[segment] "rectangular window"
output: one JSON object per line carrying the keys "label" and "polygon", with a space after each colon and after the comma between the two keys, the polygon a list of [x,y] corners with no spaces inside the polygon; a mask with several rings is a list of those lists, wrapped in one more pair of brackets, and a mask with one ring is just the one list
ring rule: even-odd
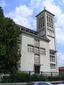
{"label": "rectangular window", "polygon": [[56,65],[54,64],[50,64],[50,68],[53,69],[57,68],[56,67]]}
{"label": "rectangular window", "polygon": [[45,55],[46,53],[45,49],[44,48],[40,48],[40,54]]}
{"label": "rectangular window", "polygon": [[34,47],[30,45],[28,45],[28,52],[34,52]]}
{"label": "rectangular window", "polygon": [[55,56],[50,55],[50,60],[51,62],[55,62]]}

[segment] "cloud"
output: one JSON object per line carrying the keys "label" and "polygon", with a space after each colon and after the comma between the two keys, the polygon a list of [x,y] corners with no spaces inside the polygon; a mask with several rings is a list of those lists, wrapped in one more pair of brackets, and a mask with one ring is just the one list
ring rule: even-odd
{"label": "cloud", "polygon": [[64,54],[62,52],[58,52],[57,54],[58,58],[58,66],[61,67],[59,66],[64,66]]}
{"label": "cloud", "polygon": [[56,23],[58,24],[56,25],[62,29],[64,28],[64,19],[63,21],[64,17],[64,13],[60,14],[60,16],[58,18]]}
{"label": "cloud", "polygon": [[[38,9],[38,7],[40,11],[43,10],[44,7],[48,10],[54,14],[58,17],[61,13],[62,11],[59,6],[55,4],[54,0],[31,0],[31,7],[35,9]],[[35,5],[35,3],[36,3],[36,4]]]}
{"label": "cloud", "polygon": [[64,31],[60,28],[56,28],[56,42],[59,44],[64,44]]}
{"label": "cloud", "polygon": [[63,1],[61,0],[59,0],[58,4],[59,2],[59,5],[63,6],[61,5],[63,5]]}
{"label": "cloud", "polygon": [[63,21],[64,17],[64,13],[62,13],[58,18],[55,24],[56,26],[56,35],[57,43],[62,44],[64,44],[64,22],[63,24],[64,20]]}
{"label": "cloud", "polygon": [[5,1],[6,0],[1,0],[0,2],[0,6],[5,7],[7,5]]}
{"label": "cloud", "polygon": [[64,5],[64,0],[62,0],[61,1]]}
{"label": "cloud", "polygon": [[28,7],[25,5],[21,5],[15,8],[15,10],[12,10],[14,11],[7,13],[9,14],[6,14],[7,17],[11,17],[16,23],[24,26],[27,27],[34,29],[36,29],[36,20],[33,18],[34,14],[36,8],[37,12],[39,8],[40,12],[44,7],[49,11],[53,13],[54,15],[55,13],[55,19],[56,19],[55,23],[56,27],[55,26],[56,32],[56,37],[57,43],[62,44],[64,44],[64,28],[63,30],[64,26],[63,21],[64,16],[64,12],[63,14],[62,11],[59,5],[55,4],[54,0],[31,0],[30,7]]}
{"label": "cloud", "polygon": [[59,5],[55,4],[54,0],[45,0],[42,2],[42,6],[46,8],[46,9],[54,14],[55,14],[55,25],[56,35],[56,39],[57,43],[62,44],[64,44],[64,19],[63,21],[64,17],[64,12],[63,14],[62,10]]}
{"label": "cloud", "polygon": [[[33,10],[31,8],[28,8],[26,5],[21,5],[18,7],[15,8],[15,10],[12,11],[12,12],[10,12],[8,14],[5,15],[6,17],[11,17],[18,24],[22,25],[22,26],[29,27],[29,28],[32,28],[32,24],[33,24],[35,27],[34,22],[36,21],[32,19]],[[33,23],[31,24],[31,23]]]}
{"label": "cloud", "polygon": [[[64,14],[62,10],[59,5],[54,2],[54,0],[31,0],[30,7],[28,7],[25,5],[21,5],[17,7],[12,11],[7,14],[4,15],[7,17],[11,17],[16,23],[24,26],[27,27],[34,29],[36,28],[36,20],[34,19],[33,18],[35,10],[37,12],[38,11],[39,12],[43,10],[45,6],[46,9],[54,14],[55,14],[55,24],[56,36],[56,40],[59,45],[62,44],[64,44],[64,26],[63,22],[64,24],[63,18],[64,20]],[[64,65],[64,54],[60,52],[58,52],[58,65],[60,66]],[[59,3],[62,5],[64,2],[64,0],[61,0]],[[1,5],[3,6],[7,5],[5,4]]]}
{"label": "cloud", "polygon": [[[62,10],[58,4],[55,3],[54,0],[31,0],[31,7],[33,7],[34,9],[39,9],[40,11],[43,10],[44,7],[49,11],[55,15],[55,30],[56,30],[56,39],[58,44],[59,43],[59,44],[64,44],[64,21],[63,20],[64,19],[64,13],[62,12]],[[64,1],[64,0],[63,1]],[[61,2],[61,1],[60,1]],[[35,3],[36,3],[36,4]],[[35,4],[35,5],[34,4]]]}
{"label": "cloud", "polygon": [[[55,30],[56,30],[56,40],[58,45],[59,44],[60,45],[61,44],[61,45],[64,44],[64,20],[63,20],[64,19],[64,13],[63,13],[63,10],[61,9],[60,5],[63,5],[64,2],[64,0],[63,0],[59,2],[60,5],[57,4],[57,3],[54,2],[54,0],[31,0],[31,2],[32,3],[31,6],[33,6],[34,9],[40,9],[38,11],[40,10],[40,11],[43,10],[44,6],[46,9],[55,15]],[[63,52],[58,52],[57,55],[58,56],[58,66],[64,66],[64,53]],[[63,1],[63,3],[62,2]],[[35,3],[36,3],[36,4]],[[35,5],[34,4],[35,4]],[[60,48],[61,49],[61,48]]]}
{"label": "cloud", "polygon": [[61,8],[53,2],[55,1],[53,0],[44,0],[42,3],[43,8],[44,7],[48,10],[54,14],[55,14],[56,17],[58,17],[62,12]]}
{"label": "cloud", "polygon": [[[30,5],[32,9],[39,8],[41,4],[42,0],[31,0],[31,1]],[[35,3],[36,3],[36,4],[35,5]]]}

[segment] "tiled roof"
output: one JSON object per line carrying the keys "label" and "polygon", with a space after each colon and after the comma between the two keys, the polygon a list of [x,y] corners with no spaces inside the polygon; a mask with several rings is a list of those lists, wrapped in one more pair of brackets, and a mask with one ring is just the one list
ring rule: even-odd
{"label": "tiled roof", "polygon": [[59,70],[64,70],[64,67],[59,67]]}

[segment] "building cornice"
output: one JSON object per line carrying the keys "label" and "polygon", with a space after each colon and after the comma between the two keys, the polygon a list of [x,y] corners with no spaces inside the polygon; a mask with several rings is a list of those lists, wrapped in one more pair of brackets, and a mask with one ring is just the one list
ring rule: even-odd
{"label": "building cornice", "polygon": [[39,36],[37,31],[35,31],[31,29],[27,28],[23,26],[18,25],[19,28],[20,26],[21,33],[24,33],[32,36],[45,41],[49,42],[50,40],[48,38]]}
{"label": "building cornice", "polygon": [[50,53],[56,53],[58,51],[50,49],[50,51],[49,49]]}
{"label": "building cornice", "polygon": [[35,39],[35,37],[40,40],[43,40],[49,42],[50,40],[44,37],[39,36],[28,32],[21,30],[22,33],[30,35],[34,37]]}

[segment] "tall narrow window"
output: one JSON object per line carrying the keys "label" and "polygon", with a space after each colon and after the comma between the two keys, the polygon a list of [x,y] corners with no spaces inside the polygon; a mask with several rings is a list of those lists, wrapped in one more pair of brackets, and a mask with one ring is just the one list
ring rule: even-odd
{"label": "tall narrow window", "polygon": [[44,25],[44,15],[42,18],[41,24],[42,22],[42,28]]}
{"label": "tall narrow window", "polygon": [[49,26],[49,18],[47,14],[47,26]]}
{"label": "tall narrow window", "polygon": [[53,20],[51,16],[51,28],[53,28]]}
{"label": "tall narrow window", "polygon": [[40,28],[42,28],[42,21],[41,17],[39,21],[40,25]]}
{"label": "tall narrow window", "polygon": [[50,52],[50,60],[51,62],[55,62],[55,52],[52,50],[50,50],[49,54]]}
{"label": "tall narrow window", "polygon": [[52,29],[53,27],[53,17],[52,17],[49,15],[47,15],[47,26],[51,27]]}
{"label": "tall narrow window", "polygon": [[44,25],[44,15],[42,18],[41,16],[38,20],[38,25],[39,29],[42,29]]}

